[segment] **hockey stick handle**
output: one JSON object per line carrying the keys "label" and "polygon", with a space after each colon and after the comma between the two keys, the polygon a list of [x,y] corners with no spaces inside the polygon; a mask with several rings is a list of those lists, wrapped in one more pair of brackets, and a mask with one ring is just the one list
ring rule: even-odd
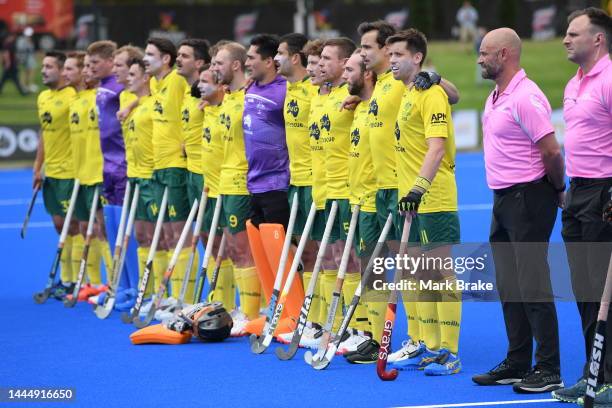
{"label": "hockey stick handle", "polygon": [[99,188],[95,188],[91,208],[88,221],[86,233],[86,239],[91,237],[92,233],[93,235],[93,230],[95,221],[96,213],[98,209],[99,193]]}
{"label": "hockey stick handle", "polygon": [[217,284],[219,270],[221,265],[222,259],[225,255],[226,246],[227,242],[227,237],[225,233],[222,233],[222,236],[216,259],[215,266],[210,284],[208,300],[210,302],[212,302],[212,296]]}
{"label": "hockey stick handle", "polygon": [[202,263],[202,268],[206,268],[208,264],[210,257],[212,253],[216,232],[219,222],[220,215],[222,204],[222,195],[218,195],[213,216],[210,227],[209,234]]}
{"label": "hockey stick handle", "polygon": [[337,201],[333,201],[323,235],[319,248],[313,269],[313,277],[320,272],[323,259],[325,256],[326,251],[334,221],[337,213],[338,206]]}
{"label": "hockey stick handle", "polygon": [[206,207],[208,199],[208,195],[209,191],[208,187],[205,187],[202,192],[201,199],[199,205],[197,216],[193,231],[192,245],[195,249],[200,235],[200,231],[202,226],[203,221]]}
{"label": "hockey stick handle", "polygon": [[127,218],[127,214],[129,206],[129,200],[131,192],[131,183],[128,181],[126,184],[122,206],[119,225],[118,227],[116,239],[115,244],[116,249],[120,247],[122,243],[123,238],[123,234]]}
{"label": "hockey stick handle", "polygon": [[155,255],[161,234],[167,205],[168,197],[168,187],[165,186],[159,211],[151,244],[147,258],[147,264],[152,263]]}
{"label": "hockey stick handle", "polygon": [[341,260],[338,271],[337,277],[339,281],[344,279],[348,265],[355,233],[358,221],[360,209],[360,205],[358,204],[353,206],[353,210],[345,244]]}
{"label": "hockey stick handle", "polygon": [[22,239],[25,237],[25,231],[26,231],[37,196],[40,190],[41,189],[40,184],[37,184],[35,188],[33,190],[32,196],[27,209],[26,215],[23,222],[22,227],[20,234]]}
{"label": "hockey stick handle", "polygon": [[607,320],[610,303],[612,296],[612,254],[610,260],[608,267],[606,279],[603,293],[598,314],[598,321],[606,322]]}
{"label": "hockey stick handle", "polygon": [[75,179],[70,201],[60,236],[59,244],[62,248],[68,234],[69,229],[71,220],[73,215],[80,186],[80,183],[79,179]]}
{"label": "hockey stick handle", "polygon": [[369,279],[372,272],[375,260],[379,257],[382,250],[385,244],[387,236],[393,225],[393,214],[389,213],[380,235],[379,236],[377,243],[367,264],[363,274],[361,284],[357,287],[356,291],[355,296],[361,296],[362,291],[365,284]]}
{"label": "hockey stick handle", "polygon": [[118,262],[117,263],[114,272],[114,281],[111,290],[115,290],[117,286],[119,281],[119,277],[125,261],[129,239],[131,235],[133,228],[135,220],[135,216],[140,192],[140,188],[138,184],[135,184],[134,191],[132,197],[132,201],[130,205],[129,214],[126,227],[124,234],[122,238],[122,244]]}
{"label": "hockey stick handle", "polygon": [[274,291],[278,292],[281,286],[285,269],[286,264],[288,259],[291,243],[291,239],[293,232],[297,216],[298,206],[298,193],[294,192],[293,198],[289,220],[284,242],[278,267],[273,287]]}
{"label": "hockey stick handle", "polygon": [[199,200],[195,199],[189,214],[178,241],[168,266],[168,269],[174,268],[176,264],[181,251],[182,251],[184,245],[191,228],[196,212],[198,209],[198,201]]}

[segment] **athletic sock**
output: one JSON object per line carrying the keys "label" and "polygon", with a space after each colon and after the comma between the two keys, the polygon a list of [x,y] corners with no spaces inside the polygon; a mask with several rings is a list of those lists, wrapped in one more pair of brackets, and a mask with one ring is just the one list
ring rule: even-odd
{"label": "athletic sock", "polygon": [[83,254],[84,244],[84,237],[80,234],[76,234],[72,239],[71,264],[72,262],[72,278],[69,280],[76,283],[80,267],[81,259]]}
{"label": "athletic sock", "polygon": [[[323,323],[324,325],[327,321],[327,319],[332,300],[332,296],[335,288],[335,284],[337,279],[338,270],[326,270],[322,275],[323,291],[323,295],[327,304],[325,316]],[[336,312],[334,317],[332,329],[334,331],[340,326],[342,319],[342,298],[340,298],[340,301],[337,307]]]}
{"label": "athletic sock", "polygon": [[244,268],[234,268],[235,276],[238,277],[237,281],[239,290],[240,302],[242,312],[246,314],[249,319],[252,320],[259,317],[260,303],[260,294],[261,292],[259,278],[255,266]]}
{"label": "athletic sock", "polygon": [[440,346],[440,333],[438,321],[437,305],[439,298],[439,292],[431,290],[421,290],[418,295],[419,301],[417,304],[417,311],[419,320],[420,340],[422,340],[430,350],[439,350]]}
{"label": "athletic sock", "polygon": [[326,322],[329,305],[325,296],[325,292],[326,286],[324,279],[324,271],[320,270],[318,277],[317,285],[319,289],[320,300],[319,307],[319,315],[318,319],[320,326],[324,326]]}
{"label": "athletic sock", "polygon": [[[146,268],[147,259],[150,248],[148,247],[138,247],[137,250],[138,263],[139,281],[140,282],[142,281],[142,277]],[[151,273],[146,287],[144,295],[146,299],[152,295],[153,287],[153,278]],[[155,269],[155,264],[152,268]]]}
{"label": "athletic sock", "polygon": [[[346,273],[343,285],[342,292],[345,305],[349,305],[351,302],[357,288],[361,282],[361,278],[360,273]],[[368,311],[361,298],[355,309],[354,314],[351,320],[352,321],[351,326],[352,328],[366,332],[371,330],[368,320]]]}
{"label": "athletic sock", "polygon": [[[309,312],[309,321],[321,325],[320,316],[321,298],[320,293],[320,289],[319,285],[320,279],[317,279],[314,289],[311,301]],[[307,290],[308,287],[312,278],[313,272],[303,272],[302,277],[305,290]]]}
{"label": "athletic sock", "polygon": [[[171,296],[177,299],[179,298],[184,276],[185,276],[186,269],[190,254],[191,251],[190,248],[183,248],[179,253],[177,259],[174,270],[170,279],[170,288],[167,289],[170,290]],[[191,291],[191,297],[193,297],[193,291]]]}
{"label": "athletic sock", "polygon": [[409,279],[409,282],[414,282],[413,286],[417,290],[407,290],[402,292],[402,299],[407,319],[408,326],[407,331],[408,336],[415,342],[422,340],[420,328],[420,324],[417,305],[418,299],[418,281],[413,279]]}
{"label": "athletic sock", "polygon": [[61,275],[60,275],[62,283],[68,283],[73,282],[72,261],[72,236],[68,235],[65,240],[60,260],[61,264]]}
{"label": "athletic sock", "polygon": [[[150,284],[151,294],[156,290],[158,286],[163,280],[163,276],[167,268],[169,260],[168,255],[168,251],[164,250],[157,250],[154,256],[153,263],[153,270],[149,277],[148,288]],[[165,297],[167,297],[167,293],[166,291]]]}
{"label": "athletic sock", "polygon": [[[200,260],[199,252],[196,250],[194,256],[189,278],[185,294],[183,301],[189,303],[191,303],[195,293],[195,287]],[[186,267],[184,272],[186,274]]]}
{"label": "athletic sock", "polygon": [[236,307],[236,303],[235,298],[236,288],[234,284],[234,266],[230,259],[226,259],[221,262],[217,284],[219,296],[218,300],[222,302],[227,311],[233,311]]}
{"label": "athletic sock", "polygon": [[448,349],[451,353],[458,354],[460,326],[462,309],[461,296],[461,291],[456,291],[456,278],[453,276],[442,280],[441,282],[449,282],[449,286],[453,289],[440,292],[440,302],[436,303],[439,322],[439,326],[441,343],[441,348]]}
{"label": "athletic sock", "polygon": [[89,279],[90,284],[95,285],[101,284],[101,275],[102,245],[101,241],[94,237],[91,241],[88,255],[87,264],[87,268],[86,272]]}
{"label": "athletic sock", "polygon": [[[108,240],[98,240],[100,248],[101,255],[103,260],[106,273],[106,280],[110,285],[110,281],[112,272],[113,262],[109,244]],[[102,281],[100,278],[100,284]]]}
{"label": "athletic sock", "polygon": [[385,317],[390,291],[388,290],[378,290],[370,289],[366,291],[365,302],[368,314],[368,318],[373,339],[380,342],[384,325]]}

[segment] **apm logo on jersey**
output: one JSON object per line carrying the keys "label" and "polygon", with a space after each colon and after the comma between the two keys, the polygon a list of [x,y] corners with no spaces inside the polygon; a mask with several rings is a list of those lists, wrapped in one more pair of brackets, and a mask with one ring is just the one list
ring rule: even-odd
{"label": "apm logo on jersey", "polygon": [[289,114],[290,114],[295,118],[298,116],[299,112],[299,107],[297,101],[294,99],[292,99],[287,105],[287,109],[286,113]]}
{"label": "apm logo on jersey", "polygon": [[210,143],[211,139],[211,132],[209,127],[205,127],[203,130],[203,138],[208,142],[206,143]]}
{"label": "apm logo on jersey", "polygon": [[41,120],[43,124],[51,124],[52,122],[52,116],[50,112],[46,111],[41,116]]}
{"label": "apm logo on jersey", "polygon": [[181,120],[186,123],[189,123],[190,117],[189,111],[188,109],[184,109],[182,112],[182,116]]}
{"label": "apm logo on jersey", "polygon": [[154,105],[154,109],[153,110],[161,115],[163,115],[163,108],[160,102],[159,101],[155,101]]}
{"label": "apm logo on jersey", "polygon": [[446,125],[447,123],[447,118],[445,113],[433,113],[431,117],[431,122],[430,120],[431,125]]}
{"label": "apm logo on jersey", "polygon": [[71,115],[70,119],[70,123],[78,125],[80,121],[79,116],[77,112],[73,112]]}

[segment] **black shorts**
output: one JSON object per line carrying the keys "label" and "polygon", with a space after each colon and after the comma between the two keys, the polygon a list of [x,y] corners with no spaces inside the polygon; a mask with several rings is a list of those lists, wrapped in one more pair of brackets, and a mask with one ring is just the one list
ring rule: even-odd
{"label": "black shorts", "polygon": [[290,213],[287,191],[281,190],[277,190],[261,193],[256,193],[251,195],[251,211],[250,218],[253,225],[258,227],[260,223],[274,223],[283,225],[286,231]]}

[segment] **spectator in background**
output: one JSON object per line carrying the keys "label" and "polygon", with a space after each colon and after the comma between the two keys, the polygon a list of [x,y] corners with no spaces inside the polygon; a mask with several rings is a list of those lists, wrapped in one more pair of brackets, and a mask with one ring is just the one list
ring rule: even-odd
{"label": "spectator in background", "polygon": [[474,40],[477,35],[477,29],[476,24],[478,20],[478,14],[477,10],[473,7],[469,1],[464,1],[463,6],[457,11],[456,19],[460,26],[459,36],[460,42],[467,43]]}
{"label": "spectator in background", "polygon": [[2,59],[3,71],[2,76],[0,79],[0,95],[7,80],[12,80],[20,94],[25,97],[26,93],[21,85],[19,79],[18,66],[16,56],[16,36],[11,33],[6,38],[3,43]]}
{"label": "spectator in background", "polygon": [[16,52],[18,65],[22,68],[24,73],[23,78],[23,86],[27,92],[35,92],[39,89],[34,82],[34,74],[36,66],[35,50],[35,46],[32,38],[34,31],[31,27],[26,27],[24,30],[22,35],[17,38],[16,43]]}

